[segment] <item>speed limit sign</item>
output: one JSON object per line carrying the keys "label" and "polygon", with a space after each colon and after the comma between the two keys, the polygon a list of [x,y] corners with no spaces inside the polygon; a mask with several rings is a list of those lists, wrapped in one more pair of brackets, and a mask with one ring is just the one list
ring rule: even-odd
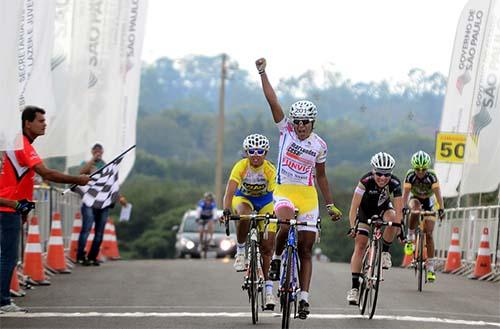
{"label": "speed limit sign", "polygon": [[436,161],[440,162],[463,163],[464,161],[465,149],[467,134],[463,133],[456,133],[438,132],[436,136],[436,148],[435,152],[436,156]]}

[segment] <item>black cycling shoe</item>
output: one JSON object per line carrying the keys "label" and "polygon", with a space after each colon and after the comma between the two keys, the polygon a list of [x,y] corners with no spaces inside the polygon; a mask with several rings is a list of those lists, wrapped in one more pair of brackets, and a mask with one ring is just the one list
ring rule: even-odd
{"label": "black cycling shoe", "polygon": [[280,276],[281,259],[274,259],[272,260],[271,260],[269,272],[268,274],[271,281],[278,281]]}
{"label": "black cycling shoe", "polygon": [[298,317],[303,320],[306,319],[310,312],[309,309],[309,303],[304,300],[300,300],[299,302],[298,311]]}

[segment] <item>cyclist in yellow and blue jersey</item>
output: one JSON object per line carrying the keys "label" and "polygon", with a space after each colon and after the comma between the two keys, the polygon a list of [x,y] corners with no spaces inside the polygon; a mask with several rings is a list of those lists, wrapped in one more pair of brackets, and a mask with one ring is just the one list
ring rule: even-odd
{"label": "cyclist in yellow and blue jersey", "polygon": [[[287,221],[295,217],[295,209],[299,210],[297,217],[298,221],[305,221],[315,224],[319,215],[318,195],[315,184],[317,184],[323,195],[328,213],[334,221],[341,219],[342,212],[334,205],[326,174],[327,145],[313,130],[317,112],[316,106],[308,100],[294,102],[290,109],[289,118],[285,117],[283,110],[265,72],[266,60],[262,58],[256,61],[257,69],[261,77],[262,88],[266,99],[270,107],[274,121],[280,133],[279,152],[277,167],[277,184],[274,192],[275,212],[278,219]],[[309,290],[312,273],[312,248],[315,241],[317,230],[316,226],[298,226],[298,254],[300,261],[300,269],[299,273],[300,289],[298,311],[299,319],[306,319],[309,312]],[[285,247],[289,229],[289,225],[281,225],[276,238],[276,248],[271,265],[269,276],[273,280],[278,280],[281,266],[281,256]]]}
{"label": "cyclist in yellow and blue jersey", "polygon": [[[434,171],[430,169],[431,163],[431,157],[425,152],[420,150],[414,154],[411,159],[412,168],[407,173],[404,183],[403,198],[404,204],[410,208],[404,211],[417,210],[431,211],[435,208],[433,194],[439,203],[438,215],[441,220],[444,216],[444,205],[438,179]],[[435,224],[435,217],[426,217],[423,224],[423,230],[425,234],[425,239],[428,257],[426,262],[427,274],[427,280],[432,283],[436,278],[434,267],[434,251],[433,232]],[[418,215],[410,215],[408,226],[407,242],[405,246],[405,254],[409,256],[413,254],[415,237],[415,231],[418,220]]]}
{"label": "cyclist in yellow and blue jersey", "polygon": [[[266,156],[269,149],[269,139],[261,134],[251,134],[244,139],[243,146],[246,157],[235,164],[232,170],[227,184],[223,204],[225,214],[234,213],[241,215],[247,215],[254,211],[260,214],[273,213],[273,191],[275,187],[276,169],[270,161],[266,160]],[[265,303],[266,309],[274,309],[275,301],[273,294],[273,283],[269,280],[268,273],[270,263],[274,248],[275,235],[277,224],[268,224],[268,237],[264,240],[263,235],[265,224],[262,220],[259,224],[260,240],[260,251],[262,256],[264,280],[266,280],[265,287]],[[238,271],[245,271],[245,243],[249,228],[249,221],[237,221],[237,250],[234,267]]]}

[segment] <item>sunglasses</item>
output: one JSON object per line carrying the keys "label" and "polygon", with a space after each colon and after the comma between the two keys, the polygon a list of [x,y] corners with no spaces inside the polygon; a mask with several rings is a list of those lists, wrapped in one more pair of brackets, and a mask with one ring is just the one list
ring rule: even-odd
{"label": "sunglasses", "polygon": [[424,168],[415,168],[415,170],[420,172],[424,172],[428,169]]}
{"label": "sunglasses", "polygon": [[248,155],[257,155],[261,156],[265,154],[266,151],[263,149],[251,149],[247,150]]}
{"label": "sunglasses", "polygon": [[292,124],[299,125],[302,123],[304,125],[308,125],[306,124],[311,123],[315,121],[312,119],[294,119]]}
{"label": "sunglasses", "polygon": [[375,172],[375,176],[376,175],[380,177],[389,177],[393,174],[391,173],[387,173]]}

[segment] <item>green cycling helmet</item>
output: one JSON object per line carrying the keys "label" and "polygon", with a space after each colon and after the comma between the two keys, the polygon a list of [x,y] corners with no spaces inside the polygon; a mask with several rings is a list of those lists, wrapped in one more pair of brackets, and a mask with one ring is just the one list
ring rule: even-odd
{"label": "green cycling helmet", "polygon": [[431,164],[431,157],[425,152],[421,150],[412,155],[411,164],[413,169],[429,169],[429,168]]}

